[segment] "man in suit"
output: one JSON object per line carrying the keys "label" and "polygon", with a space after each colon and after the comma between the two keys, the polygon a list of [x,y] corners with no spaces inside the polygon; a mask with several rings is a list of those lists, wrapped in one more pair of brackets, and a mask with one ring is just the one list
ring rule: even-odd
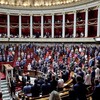
{"label": "man in suit", "polygon": [[47,82],[49,81],[46,79],[45,78],[45,82],[46,83],[42,84],[41,88],[42,92],[42,95],[46,95],[50,93],[51,91],[51,84]]}
{"label": "man in suit", "polygon": [[11,81],[11,95],[12,97],[14,93],[15,96],[15,94],[16,82],[15,78],[12,78]]}
{"label": "man in suit", "polygon": [[55,76],[53,76],[51,82],[51,91],[56,90],[57,90],[57,87],[58,83],[56,79],[55,80]]}
{"label": "man in suit", "polygon": [[23,92],[26,94],[24,95],[31,96],[31,89],[32,87],[29,82],[26,82],[26,84],[23,88]]}
{"label": "man in suit", "polygon": [[95,88],[92,95],[92,99],[95,100],[100,100],[100,82]]}
{"label": "man in suit", "polygon": [[23,87],[27,84],[26,83],[27,80],[25,75],[23,75],[22,78],[22,85]]}
{"label": "man in suit", "polygon": [[39,97],[40,91],[40,84],[39,86],[37,79],[36,81],[35,79],[34,84],[31,89],[32,93],[32,97]]}
{"label": "man in suit", "polygon": [[27,81],[30,81],[30,77],[28,72],[26,76]]}
{"label": "man in suit", "polygon": [[87,100],[86,95],[87,92],[85,84],[83,84],[83,80],[81,76],[77,76],[76,81],[78,82],[73,86],[74,96],[75,94],[74,98],[75,96],[74,100]]}

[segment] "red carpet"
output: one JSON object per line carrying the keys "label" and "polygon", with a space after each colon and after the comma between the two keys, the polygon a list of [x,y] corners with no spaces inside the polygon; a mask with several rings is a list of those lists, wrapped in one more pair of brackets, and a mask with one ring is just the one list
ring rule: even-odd
{"label": "red carpet", "polygon": [[6,75],[0,72],[0,76],[1,80],[5,79],[6,77]]}

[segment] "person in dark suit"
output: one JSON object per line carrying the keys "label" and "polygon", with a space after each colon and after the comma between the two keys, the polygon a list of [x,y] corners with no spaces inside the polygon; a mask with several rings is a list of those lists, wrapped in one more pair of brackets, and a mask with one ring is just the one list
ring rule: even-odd
{"label": "person in dark suit", "polygon": [[56,79],[55,80],[55,76],[53,76],[51,82],[51,91],[56,90],[57,90],[57,87],[58,83]]}
{"label": "person in dark suit", "polygon": [[81,76],[77,76],[76,81],[78,82],[73,86],[74,96],[75,94],[74,98],[75,96],[74,100],[87,100],[86,95],[87,92],[85,84],[83,84],[83,80]]}
{"label": "person in dark suit", "polygon": [[12,78],[11,81],[11,95],[12,97],[14,93],[15,96],[15,94],[16,82],[15,78]]}
{"label": "person in dark suit", "polygon": [[45,78],[45,82],[46,83],[42,84],[41,88],[42,92],[42,95],[46,95],[50,93],[51,91],[51,84],[47,82],[49,81],[46,79]]}
{"label": "person in dark suit", "polygon": [[22,78],[22,86],[24,87],[26,84],[26,80],[27,82],[25,75],[23,75]]}
{"label": "person in dark suit", "polygon": [[2,92],[0,92],[0,100],[2,100]]}
{"label": "person in dark suit", "polygon": [[30,77],[28,72],[26,76],[27,81],[30,81]]}
{"label": "person in dark suit", "polygon": [[15,74],[16,82],[19,82],[20,81],[19,76],[19,74],[17,73]]}
{"label": "person in dark suit", "polygon": [[67,70],[65,71],[63,71],[62,75],[62,79],[64,80],[65,83],[68,79],[69,77],[69,71]]}
{"label": "person in dark suit", "polygon": [[34,84],[31,89],[32,93],[32,97],[39,97],[40,91],[40,84],[39,86],[37,79],[36,81],[35,79]]}
{"label": "person in dark suit", "polygon": [[100,82],[95,88],[92,95],[92,100],[100,100]]}
{"label": "person in dark suit", "polygon": [[26,82],[26,84],[23,88],[23,91],[25,95],[30,96],[31,96],[31,89],[32,87],[29,82]]}
{"label": "person in dark suit", "polygon": [[45,79],[41,76],[39,76],[37,80],[39,85],[41,86],[43,86],[41,85],[45,83]]}
{"label": "person in dark suit", "polygon": [[95,77],[95,68],[93,66],[91,74],[91,82],[93,87],[94,87],[94,83]]}

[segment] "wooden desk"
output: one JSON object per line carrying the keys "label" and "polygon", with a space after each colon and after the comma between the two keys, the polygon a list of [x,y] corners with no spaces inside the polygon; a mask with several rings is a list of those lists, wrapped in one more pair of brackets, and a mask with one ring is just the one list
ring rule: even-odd
{"label": "wooden desk", "polygon": [[12,70],[14,68],[9,64],[5,64],[1,65],[3,66],[8,70]]}
{"label": "wooden desk", "polygon": [[2,72],[6,74],[6,81],[7,79],[7,78],[9,75],[10,72],[12,78],[13,76],[13,67],[9,64],[2,64]]}
{"label": "wooden desk", "polygon": [[25,70],[27,71],[22,70],[21,69],[22,73],[27,73],[25,74],[29,73],[29,76],[32,77],[43,76],[45,74],[43,72],[34,70]]}

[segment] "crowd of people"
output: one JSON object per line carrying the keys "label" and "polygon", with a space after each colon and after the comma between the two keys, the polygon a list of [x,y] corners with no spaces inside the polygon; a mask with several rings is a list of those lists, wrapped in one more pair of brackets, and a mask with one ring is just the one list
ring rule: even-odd
{"label": "crowd of people", "polygon": [[[19,75],[22,75],[22,84],[23,89],[22,89],[25,95],[30,96],[37,97],[41,95],[46,95],[50,93],[50,92],[54,90],[58,91],[62,91],[64,86],[64,83],[70,78],[74,79],[73,80],[73,89],[75,93],[74,92],[75,95],[70,97],[75,97],[71,99],[75,100],[75,98],[79,100],[86,100],[86,96],[87,90],[85,89],[89,86],[93,86],[92,87],[93,96],[92,94],[93,100],[100,100],[95,98],[99,97],[100,87],[100,46],[95,44],[91,45],[92,44],[77,44],[73,45],[67,44],[61,43],[63,44],[55,44],[41,45],[33,43],[28,43],[30,44],[13,44],[15,45],[10,44],[6,46],[2,45],[0,47],[0,61],[9,61],[13,61],[13,60],[16,54],[17,56],[16,63],[14,67],[18,69],[18,73],[13,75],[15,76],[17,81],[19,80]],[[45,77],[40,76],[38,77],[34,77],[36,78],[33,84],[30,82],[30,78],[29,75],[23,75],[24,74],[20,71],[23,69],[24,70],[35,70],[43,72],[45,75]],[[8,60],[8,55],[11,58]],[[27,63],[28,59],[29,61],[27,65]],[[4,54],[5,56],[5,57],[3,56]],[[5,58],[6,60],[3,59]],[[73,75],[72,73],[73,71]]]}

